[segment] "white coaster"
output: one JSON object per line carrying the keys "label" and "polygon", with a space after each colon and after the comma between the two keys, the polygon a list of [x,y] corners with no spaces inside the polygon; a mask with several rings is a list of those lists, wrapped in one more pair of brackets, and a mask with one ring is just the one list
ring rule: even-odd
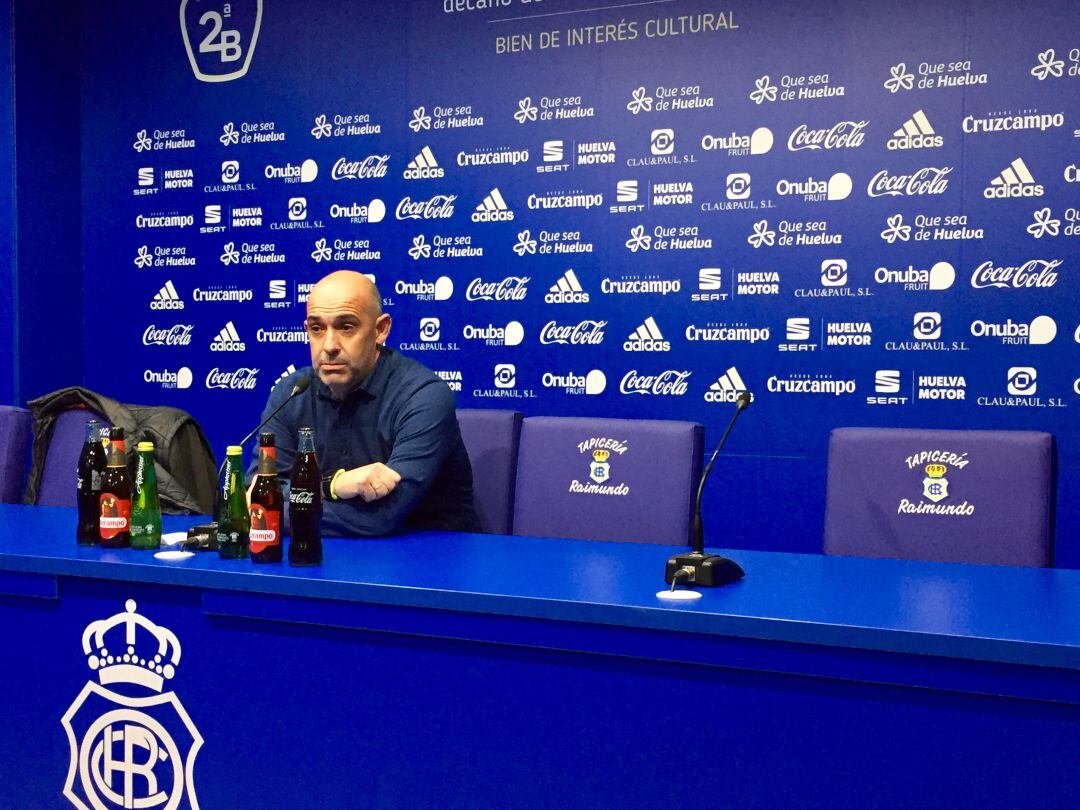
{"label": "white coaster", "polygon": [[187,537],[187,532],[171,532],[173,533],[163,534],[161,538],[161,543],[164,545],[174,545],[183,542]]}
{"label": "white coaster", "polygon": [[701,592],[692,590],[664,590],[656,593],[657,598],[669,601],[691,601],[701,597]]}
{"label": "white coaster", "polygon": [[194,552],[179,550],[168,550],[155,553],[154,558],[166,561],[181,561],[193,556],[194,556]]}

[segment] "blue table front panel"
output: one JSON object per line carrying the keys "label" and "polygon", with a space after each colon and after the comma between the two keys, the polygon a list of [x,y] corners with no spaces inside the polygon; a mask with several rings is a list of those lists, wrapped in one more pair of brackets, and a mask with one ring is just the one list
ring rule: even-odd
{"label": "blue table front panel", "polygon": [[[200,807],[891,807],[1019,807],[1038,799],[1042,807],[1075,807],[1080,701],[1017,698],[881,683],[836,677],[839,669],[808,675],[765,655],[758,640],[720,639],[712,655],[682,646],[696,636],[389,605],[374,605],[61,576],[56,600],[30,595],[0,597],[7,653],[0,684],[7,699],[0,713],[0,805],[7,807],[62,807],[71,751],[61,718],[94,676],[80,645],[87,624],[124,612],[127,599],[136,601],[136,613],[174,633],[183,651],[174,676],[162,689],[177,696],[205,743],[194,758],[191,783]],[[186,758],[183,722],[167,707],[154,713]],[[112,785],[123,792],[124,746],[117,740]],[[131,780],[133,798],[146,794],[147,780],[136,770]],[[88,700],[83,709],[100,713],[107,704]],[[132,759],[137,766],[147,753],[136,745]],[[788,664],[799,657],[800,646],[790,644]],[[158,790],[168,792],[171,783],[159,775]],[[604,632],[642,635],[604,639]]]}

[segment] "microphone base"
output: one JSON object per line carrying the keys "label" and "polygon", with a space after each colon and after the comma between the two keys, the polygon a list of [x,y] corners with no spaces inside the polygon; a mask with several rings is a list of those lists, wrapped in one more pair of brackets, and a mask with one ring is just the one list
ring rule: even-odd
{"label": "microphone base", "polygon": [[706,587],[716,587],[732,583],[744,577],[745,573],[737,563],[730,559],[714,554],[702,554],[693,552],[676,555],[668,559],[666,565],[665,580],[669,585],[677,572],[684,569],[692,572],[685,584]]}

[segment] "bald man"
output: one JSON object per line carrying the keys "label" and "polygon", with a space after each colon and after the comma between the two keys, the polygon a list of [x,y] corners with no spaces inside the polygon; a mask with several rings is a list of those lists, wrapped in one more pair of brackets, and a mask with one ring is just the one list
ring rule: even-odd
{"label": "bald man", "polygon": [[433,372],[385,345],[391,326],[391,317],[382,311],[381,296],[372,281],[358,272],[340,270],[321,279],[310,291],[304,325],[308,336],[312,365],[283,378],[272,392],[263,413],[263,419],[286,399],[298,379],[312,377],[312,387],[288,403],[265,429],[276,434],[278,468],[285,488],[295,456],[300,427],[314,427],[317,453],[324,478],[323,531],[329,535],[363,537],[384,535],[405,530],[435,529],[465,531],[478,531],[478,521],[473,507],[471,467],[459,432],[453,392]]}

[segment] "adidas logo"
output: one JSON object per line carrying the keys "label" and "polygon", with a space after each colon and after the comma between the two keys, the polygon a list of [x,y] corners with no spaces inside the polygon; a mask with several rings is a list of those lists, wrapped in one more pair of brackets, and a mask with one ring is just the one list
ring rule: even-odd
{"label": "adidas logo", "polygon": [[588,303],[590,299],[588,293],[584,291],[573,269],[567,270],[559,280],[551,286],[544,300],[548,303]]}
{"label": "adidas logo", "polygon": [[665,352],[670,350],[670,343],[666,341],[653,317],[649,316],[636,330],[629,335],[623,346],[624,351],[644,351]]}
{"label": "adidas logo", "polygon": [[150,305],[151,310],[182,310],[185,306],[184,302],[180,299],[172,281],[168,280],[162,288],[155,295]]}
{"label": "adidas logo", "polygon": [[923,110],[918,110],[913,116],[894,132],[892,137],[888,140],[886,145],[889,150],[896,150],[926,148],[936,148],[942,146],[943,138],[935,133]]}
{"label": "adidas logo", "polygon": [[472,221],[478,223],[487,222],[510,221],[514,219],[514,212],[510,210],[497,187],[492,190],[476,208],[471,217]]}
{"label": "adidas logo", "polygon": [[[704,395],[705,401],[715,403],[735,403],[739,394],[748,390],[736,367],[730,367],[725,373],[718,378]],[[753,401],[753,394],[750,399]]]}
{"label": "adidas logo", "polygon": [[289,364],[287,368],[283,372],[275,381],[275,386],[292,374],[296,372],[296,368],[294,364]]}
{"label": "adidas logo", "polygon": [[988,199],[998,199],[1043,196],[1045,187],[1036,183],[1022,158],[1018,157],[996,177],[991,180],[989,185],[984,191],[984,196]]}
{"label": "adidas logo", "polygon": [[404,179],[434,179],[444,177],[444,171],[439,165],[430,147],[426,146],[408,163],[403,173]]}
{"label": "adidas logo", "polygon": [[242,342],[232,321],[229,321],[213,339],[210,346],[210,350],[218,352],[233,351],[246,351],[246,345]]}

